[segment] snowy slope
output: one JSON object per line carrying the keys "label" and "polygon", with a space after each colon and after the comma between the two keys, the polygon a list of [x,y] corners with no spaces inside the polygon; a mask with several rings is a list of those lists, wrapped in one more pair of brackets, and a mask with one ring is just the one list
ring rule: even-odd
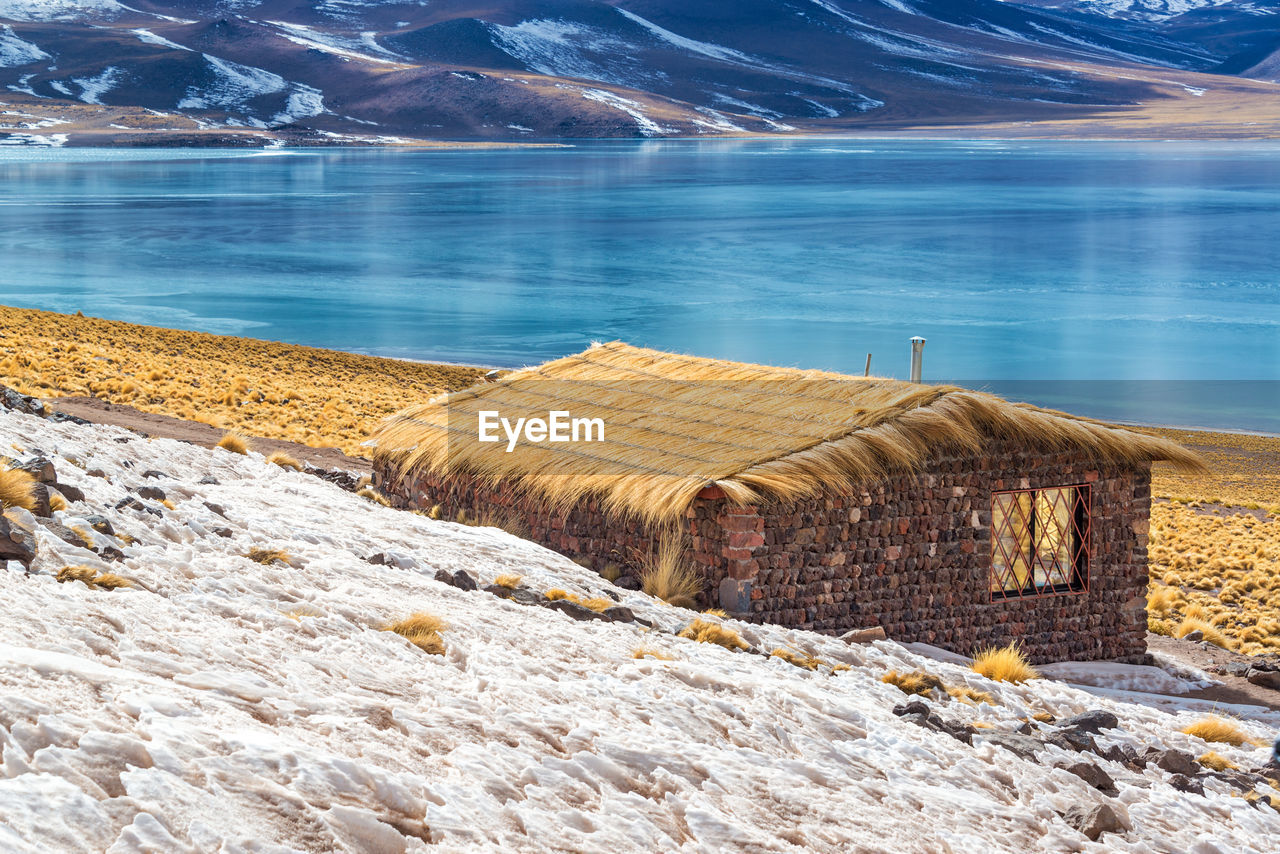
{"label": "snowy slope", "polygon": [[[740,851],[1051,852],[1092,851],[1273,852],[1280,814],[1249,805],[1225,783],[1207,778],[1203,796],[1177,791],[1165,771],[1096,760],[1117,782],[1114,798],[1055,765],[1079,759],[1054,746],[1030,762],[977,737],[973,747],[893,715],[905,695],[878,679],[888,669],[925,667],[944,679],[992,692],[998,705],[932,702],[943,718],[1012,730],[1033,710],[1064,716],[1091,708],[1111,709],[1121,720],[1099,743],[1176,747],[1200,755],[1206,745],[1176,731],[1195,716],[1106,699],[1048,680],[1019,687],[988,682],[956,665],[924,659],[892,643],[853,648],[830,638],[772,627],[736,626],[762,650],[788,645],[852,668],[809,672],[781,661],[673,637],[694,615],[613,587],[562,557],[497,530],[467,528],[381,507],[312,478],[248,457],[137,437],[115,428],[57,424],[0,411],[0,437],[18,453],[46,452],[64,480],[87,493],[58,517],[70,526],[97,512],[135,539],[121,563],[105,564],[38,527],[41,551],[31,576],[0,565],[0,851]],[[469,571],[484,585],[501,573],[524,573],[527,586],[619,595],[654,631],[633,623],[575,622],[562,614],[436,583],[438,569]],[[445,656],[429,656],[379,626],[422,609],[447,619]],[[1073,806],[1109,803],[1133,828],[1093,844],[1058,817]],[[136,588],[108,592],[54,580],[49,572],[83,562],[135,579]],[[112,507],[143,484],[161,486],[176,509],[145,501],[158,514]],[[293,566],[262,566],[240,556],[254,545],[288,550]],[[1265,761],[1266,749],[1218,748],[1245,768]],[[672,661],[631,657],[641,644],[664,650]],[[395,567],[365,561],[384,552]],[[151,468],[173,477],[142,479]]]}

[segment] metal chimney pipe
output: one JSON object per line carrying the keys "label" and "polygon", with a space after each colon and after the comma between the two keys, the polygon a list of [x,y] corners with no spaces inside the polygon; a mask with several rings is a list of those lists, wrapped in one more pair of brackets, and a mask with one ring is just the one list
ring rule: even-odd
{"label": "metal chimney pipe", "polygon": [[920,383],[922,380],[922,363],[923,351],[926,341],[923,337],[915,336],[910,339],[911,343],[910,381],[914,383]]}

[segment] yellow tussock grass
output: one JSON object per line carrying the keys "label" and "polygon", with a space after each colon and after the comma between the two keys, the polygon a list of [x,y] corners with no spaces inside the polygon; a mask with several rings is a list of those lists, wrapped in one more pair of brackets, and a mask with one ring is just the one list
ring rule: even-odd
{"label": "yellow tussock grass", "polygon": [[1238,765],[1214,751],[1209,751],[1196,759],[1203,766],[1215,771],[1220,771],[1238,769]]}
{"label": "yellow tussock grass", "polygon": [[652,658],[659,660],[670,661],[675,660],[674,656],[655,648],[641,646],[643,647],[637,647],[632,650],[632,657],[636,659]]}
{"label": "yellow tussock grass", "polygon": [[66,566],[59,570],[56,576],[56,580],[63,583],[74,581],[78,581],[83,583],[90,587],[94,587],[94,579],[97,574],[96,570],[90,567],[82,565],[76,565],[72,566]]}
{"label": "yellow tussock grass", "polygon": [[997,700],[988,692],[972,688],[968,686],[945,686],[945,690],[948,695],[959,700],[972,703],[976,705],[983,703],[991,705],[995,705]]}
{"label": "yellow tussock grass", "polygon": [[994,681],[1017,683],[1039,678],[1039,673],[1029,664],[1015,643],[1002,648],[989,648],[981,651],[977,654],[971,667],[973,671]]}
{"label": "yellow tussock grass", "polygon": [[278,563],[286,564],[290,564],[290,555],[285,551],[277,549],[271,549],[259,547],[253,547],[243,556],[254,562],[264,565],[270,565]]}
{"label": "yellow tussock grass", "polygon": [[356,493],[358,496],[385,507],[390,507],[391,503],[385,496],[371,487],[366,486],[362,488]]}
{"label": "yellow tussock grass", "polygon": [[520,586],[524,576],[516,574],[504,574],[496,577],[493,584],[509,589],[515,589]]}
{"label": "yellow tussock grass", "polygon": [[1182,732],[1211,743],[1219,743],[1235,746],[1253,742],[1244,729],[1232,720],[1215,715],[1208,715],[1196,721],[1184,728]]}
{"label": "yellow tussock grass", "polygon": [[386,626],[385,630],[395,632],[429,654],[442,655],[445,649],[441,632],[448,628],[442,619],[425,612],[417,612],[409,617]]}
{"label": "yellow tussock grass", "polygon": [[236,433],[226,433],[217,444],[217,447],[232,453],[243,455],[248,453],[250,449],[250,442],[243,436]]}
{"label": "yellow tussock grass", "polygon": [[707,609],[702,612],[705,615],[722,618],[726,618],[729,616],[727,612],[719,608],[710,608],[712,609]]}
{"label": "yellow tussock grass", "polygon": [[703,578],[685,559],[685,539],[681,533],[666,527],[659,536],[657,548],[639,556],[641,589],[646,593],[677,607],[694,608],[703,588]]}
{"label": "yellow tussock grass", "polygon": [[818,657],[786,648],[776,648],[770,653],[771,657],[776,657],[794,666],[812,671],[816,670],[821,662]]}
{"label": "yellow tussock grass", "polygon": [[33,492],[36,481],[30,473],[17,469],[5,469],[0,472],[0,503],[5,508],[16,507],[30,511],[34,509],[36,504]]}
{"label": "yellow tussock grass", "polygon": [[602,612],[618,604],[607,597],[592,597],[584,599],[578,599],[578,604],[597,612]]}
{"label": "yellow tussock grass", "polygon": [[1201,619],[1193,618],[1185,618],[1173,631],[1173,637],[1182,638],[1194,631],[1201,631],[1204,641],[1214,645],[1228,649],[1232,647],[1231,641],[1223,632],[1213,625]]}
{"label": "yellow tussock grass", "polygon": [[544,597],[550,601],[554,601],[564,599],[570,599],[576,601],[579,597],[564,590],[559,588],[553,588],[544,592]]}
{"label": "yellow tussock grass", "polygon": [[133,586],[130,580],[114,573],[99,573],[93,580],[94,586],[106,589],[119,589]]}
{"label": "yellow tussock grass", "polygon": [[679,637],[693,640],[702,643],[709,643],[721,646],[732,651],[749,650],[749,646],[737,632],[718,623],[696,619],[679,633]]}
{"label": "yellow tussock grass", "polygon": [[913,695],[926,695],[935,689],[945,690],[946,687],[941,679],[936,676],[920,670],[902,673],[896,670],[891,670],[882,676],[881,681],[895,686],[905,693]]}
{"label": "yellow tussock grass", "polygon": [[68,505],[64,496],[56,492],[50,492],[49,497],[50,510],[55,511],[65,511]]}
{"label": "yellow tussock grass", "polygon": [[278,452],[271,453],[266,459],[267,462],[283,468],[295,471],[302,471],[302,464],[295,458],[283,452]]}

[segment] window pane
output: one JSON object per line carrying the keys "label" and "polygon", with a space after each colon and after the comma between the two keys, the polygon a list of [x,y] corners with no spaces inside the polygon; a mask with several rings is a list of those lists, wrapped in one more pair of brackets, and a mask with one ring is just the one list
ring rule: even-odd
{"label": "window pane", "polygon": [[1087,554],[1082,538],[1088,527],[1088,487],[1052,487],[1043,489],[992,493],[992,566],[990,586],[993,597],[1024,596],[1083,589],[1087,576]]}
{"label": "window pane", "polygon": [[1030,493],[998,493],[994,496],[993,509],[993,560],[992,591],[1016,592],[1026,587],[1031,571],[1031,527],[1032,499]]}

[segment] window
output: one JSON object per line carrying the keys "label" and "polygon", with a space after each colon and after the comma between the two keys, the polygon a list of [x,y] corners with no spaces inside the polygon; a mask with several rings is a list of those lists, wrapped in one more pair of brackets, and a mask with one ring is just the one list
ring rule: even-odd
{"label": "window", "polygon": [[999,492],[993,493],[991,594],[993,600],[1085,591],[1088,579],[1089,502],[1090,491],[1088,486],[1066,486],[1029,490]]}

